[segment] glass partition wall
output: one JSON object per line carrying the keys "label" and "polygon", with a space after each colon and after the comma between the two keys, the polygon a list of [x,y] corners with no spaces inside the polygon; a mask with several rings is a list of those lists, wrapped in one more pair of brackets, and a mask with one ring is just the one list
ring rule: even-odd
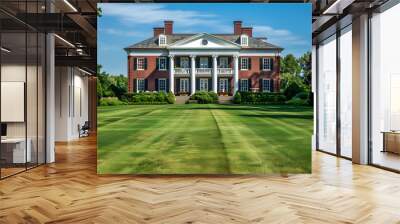
{"label": "glass partition wall", "polygon": [[382,12],[373,15],[371,19],[371,66],[370,89],[370,139],[372,143],[370,151],[370,163],[382,167],[398,171],[400,171],[400,65],[398,55],[400,51],[400,34],[396,28],[400,19],[400,3]]}
{"label": "glass partition wall", "polygon": [[317,69],[317,146],[318,150],[350,159],[352,155],[352,99],[352,29],[351,24],[337,31],[332,35],[322,41],[318,44],[316,57]]}
{"label": "glass partition wall", "polygon": [[[31,27],[0,11],[0,43],[1,51],[0,64],[1,100],[0,109],[1,133],[0,156],[0,177],[1,179],[37,166],[41,164],[45,163],[45,57],[45,35]],[[18,7],[25,10],[25,12],[34,12],[39,9],[38,5],[32,5],[32,2],[29,3],[19,2]],[[15,24],[9,26],[10,21]],[[34,3],[38,4],[39,0]]]}

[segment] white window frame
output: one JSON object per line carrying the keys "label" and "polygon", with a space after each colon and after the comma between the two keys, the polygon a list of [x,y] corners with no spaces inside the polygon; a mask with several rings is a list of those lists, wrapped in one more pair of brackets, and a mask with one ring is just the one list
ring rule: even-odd
{"label": "white window frame", "polygon": [[[199,83],[199,90],[202,91],[208,91],[208,87],[210,86],[208,86],[209,80],[206,78],[200,78]],[[205,88],[202,88],[203,87]]]}
{"label": "white window frame", "polygon": [[160,36],[159,34],[159,46],[163,46],[167,45],[167,37],[165,35],[161,34]]}
{"label": "white window frame", "polygon": [[[271,92],[271,79],[262,79],[262,92]],[[265,85],[265,83],[268,83],[268,85]]]}
{"label": "white window frame", "polygon": [[145,79],[137,79],[137,91],[140,92],[144,92],[145,90]]}
{"label": "white window frame", "polygon": [[[167,69],[167,58],[165,57],[160,57],[158,60],[158,67],[160,71],[166,71]],[[163,61],[164,63],[161,62]]]}
{"label": "white window frame", "polygon": [[[178,91],[183,92],[189,92],[189,79],[187,78],[181,78],[180,81],[180,90]],[[182,84],[185,83],[185,85]],[[182,87],[185,86],[185,88]]]}
{"label": "white window frame", "polygon": [[[219,60],[219,68],[229,68],[229,61],[228,57],[220,57]],[[221,62],[225,61],[226,63],[223,67],[223,63]]]}
{"label": "white window frame", "polygon": [[240,66],[241,70],[249,70],[249,58],[245,57],[241,57],[243,58],[240,58]]}
{"label": "white window frame", "polygon": [[[249,90],[248,86],[249,82],[249,79],[240,79],[240,91],[243,92],[248,92]],[[243,85],[243,82],[246,82],[246,85]]]}
{"label": "white window frame", "polygon": [[[167,82],[166,78],[161,78],[159,79],[158,80],[158,90],[159,92],[164,91],[162,92],[167,92]],[[165,90],[162,90],[161,87],[161,81],[164,81],[165,85]]]}
{"label": "white window frame", "polygon": [[248,41],[249,39],[247,35],[241,35],[240,40],[241,45],[244,46],[248,46]]}
{"label": "white window frame", "polygon": [[271,67],[272,59],[270,58],[262,58],[262,70],[265,71],[271,71]]}
{"label": "white window frame", "polygon": [[141,57],[142,58],[137,58],[136,69],[139,70],[144,70],[145,66],[145,58]]}
{"label": "white window frame", "polygon": [[[180,67],[183,68],[189,68],[190,66],[190,62],[189,57],[181,57],[180,60]],[[187,66],[184,66],[183,62],[186,61],[187,62]]]}
{"label": "white window frame", "polygon": [[[201,68],[210,68],[209,61],[208,57],[200,57],[199,66]],[[202,64],[202,59],[204,63],[204,59],[205,59],[207,67],[203,67]]]}

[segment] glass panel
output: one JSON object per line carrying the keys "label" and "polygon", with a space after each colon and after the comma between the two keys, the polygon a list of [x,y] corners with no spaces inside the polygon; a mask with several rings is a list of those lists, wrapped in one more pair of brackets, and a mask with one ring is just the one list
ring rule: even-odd
{"label": "glass panel", "polygon": [[400,105],[399,101],[400,89],[400,64],[398,60],[398,52],[400,52],[400,43],[399,45],[400,34],[396,28],[400,19],[400,6],[399,4],[380,14],[374,15],[371,21],[372,29],[372,52],[371,56],[372,60],[371,88],[371,117],[372,157],[372,163],[393,169],[400,170]]}
{"label": "glass panel", "polygon": [[320,45],[318,49],[318,110],[318,145],[318,149],[328,152],[336,154],[336,36],[334,35],[322,43]]}
{"label": "glass panel", "polygon": [[340,39],[340,70],[341,68],[340,77],[340,110],[341,132],[341,155],[347,157],[352,158],[352,37],[351,26],[350,26],[340,32],[342,32]]}
{"label": "glass panel", "polygon": [[2,168],[1,172],[2,177],[8,176],[25,170],[26,161],[30,159],[30,151],[26,151],[26,127],[25,111],[26,77],[27,72],[26,61],[26,32],[13,32],[3,32],[1,35],[1,43],[2,47],[8,49],[7,51],[1,50],[1,120],[4,131],[1,142],[1,164]]}

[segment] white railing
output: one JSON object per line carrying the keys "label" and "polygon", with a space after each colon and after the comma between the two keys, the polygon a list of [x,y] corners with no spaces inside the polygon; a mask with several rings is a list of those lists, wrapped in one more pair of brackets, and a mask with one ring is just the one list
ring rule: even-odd
{"label": "white railing", "polygon": [[196,70],[196,74],[211,74],[212,70],[211,68],[197,68]]}
{"label": "white railing", "polygon": [[188,75],[190,74],[190,68],[175,68],[175,74]]}
{"label": "white railing", "polygon": [[218,68],[218,74],[225,75],[229,75],[233,74],[233,72],[232,68]]}

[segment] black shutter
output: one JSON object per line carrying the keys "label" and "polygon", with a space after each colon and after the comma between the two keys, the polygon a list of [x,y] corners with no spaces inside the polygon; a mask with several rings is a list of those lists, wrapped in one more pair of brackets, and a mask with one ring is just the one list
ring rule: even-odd
{"label": "black shutter", "polygon": [[148,79],[145,79],[145,89],[143,90],[147,91],[148,89]]}
{"label": "black shutter", "polygon": [[232,60],[232,58],[230,57],[228,57],[228,68],[229,68],[233,67],[231,66]]}
{"label": "black shutter", "polygon": [[200,79],[198,78],[196,78],[196,91],[199,91],[200,89]]}
{"label": "black shutter", "polygon": [[232,80],[228,79],[227,84],[227,93],[230,93],[230,81]]}
{"label": "black shutter", "polygon": [[133,79],[133,86],[132,84],[133,88],[133,91],[136,92],[137,90],[137,85],[135,84],[137,84],[136,80],[138,79]]}
{"label": "black shutter", "polygon": [[263,92],[263,79],[260,79],[259,82],[259,92]]}
{"label": "black shutter", "polygon": [[241,79],[239,79],[238,82],[238,90],[240,93],[241,89]]}
{"label": "black shutter", "polygon": [[170,66],[169,58],[168,57],[164,57],[166,61],[166,69],[169,70]]}
{"label": "black shutter", "polygon": [[208,79],[208,91],[211,91],[212,89],[212,79]]}
{"label": "black shutter", "polygon": [[133,58],[133,69],[136,70],[137,70],[137,58]]}
{"label": "black shutter", "polygon": [[160,68],[159,63],[160,65],[160,57],[157,57],[156,60],[156,70],[159,70]]}
{"label": "black shutter", "polygon": [[147,58],[144,58],[144,70],[147,70]]}
{"label": "black shutter", "polygon": [[221,78],[217,78],[217,92],[221,92],[220,86]]}
{"label": "black shutter", "polygon": [[166,81],[166,90],[164,91],[169,92],[170,87],[169,78],[167,78]]}
{"label": "black shutter", "polygon": [[270,79],[270,92],[274,92],[274,90],[273,79]]}
{"label": "black shutter", "polygon": [[248,80],[248,91],[251,91],[251,81],[253,80],[249,79]]}
{"label": "black shutter", "polygon": [[198,57],[195,58],[196,64],[196,68],[199,68],[200,66],[200,58]]}
{"label": "black shutter", "polygon": [[248,58],[248,70],[251,70],[251,58]]}
{"label": "black shutter", "polygon": [[177,78],[175,80],[175,92],[178,93],[180,92],[180,80],[181,79]]}
{"label": "black shutter", "polygon": [[175,67],[178,68],[180,68],[180,57],[176,57],[175,63]]}
{"label": "black shutter", "polygon": [[155,90],[158,91],[159,91],[158,80],[156,77],[155,82]]}
{"label": "black shutter", "polygon": [[259,62],[260,60],[260,71],[264,70],[263,69],[263,58],[260,58]]}
{"label": "black shutter", "polygon": [[270,62],[271,71],[273,71],[274,63],[274,61],[271,57]]}
{"label": "black shutter", "polygon": [[212,57],[208,57],[208,68],[212,68]]}

